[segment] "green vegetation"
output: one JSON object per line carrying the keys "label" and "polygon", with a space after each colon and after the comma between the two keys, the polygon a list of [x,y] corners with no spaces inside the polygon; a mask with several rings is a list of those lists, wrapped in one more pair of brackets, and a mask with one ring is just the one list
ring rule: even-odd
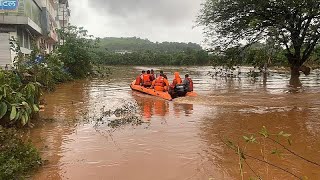
{"label": "green vegetation", "polygon": [[[27,124],[30,120],[33,114],[39,112],[39,106],[41,91],[37,83],[29,83],[25,85],[18,81],[16,84],[9,85],[2,81],[4,85],[0,85],[0,120],[1,118],[0,124],[7,126],[15,125],[19,125],[23,126]],[[9,73],[0,71],[0,80],[11,80],[10,79],[3,78],[6,76],[11,76],[13,75]],[[18,78],[16,77],[13,76],[13,78]]]}
{"label": "green vegetation", "polygon": [[88,76],[92,71],[93,66],[92,64],[95,56],[92,55],[93,48],[96,48],[99,41],[99,39],[95,39],[94,37],[87,34],[87,31],[82,28],[78,28],[74,26],[70,26],[64,31],[59,31],[61,38],[65,40],[64,44],[59,46],[56,53],[59,54],[59,58],[64,64],[65,70],[71,74],[73,78],[84,78]]}
{"label": "green vegetation", "polygon": [[16,131],[17,130],[11,129],[3,129],[0,125],[0,180],[13,179],[23,179],[23,177],[41,165],[42,162],[38,151],[34,148],[32,144],[23,142]]}
{"label": "green vegetation", "polygon": [[[43,90],[54,90],[57,84],[62,83],[77,78],[82,78],[87,77],[93,73],[93,49],[98,41],[91,36],[88,36],[86,31],[81,28],[70,26],[68,30],[59,34],[65,39],[64,44],[50,54],[44,55],[34,44],[32,53],[29,55],[22,55],[19,44],[15,39],[10,39],[11,50],[17,53],[14,64],[16,68],[9,70],[0,70],[0,179],[22,179],[25,174],[41,165],[41,160],[39,154],[32,144],[23,142],[16,131],[12,129],[7,129],[1,128],[23,127],[30,124],[31,119],[39,112],[41,96]],[[96,74],[104,71],[102,67],[96,68]]]}
{"label": "green vegetation", "polygon": [[272,38],[275,44],[284,48],[285,52],[285,56],[291,68],[291,77],[298,80],[301,71],[308,75],[311,69],[303,65],[311,56],[315,48],[320,37],[319,29],[320,23],[320,2],[311,0],[303,1],[294,1],[290,0],[280,1],[256,1],[234,0],[206,0],[198,17],[198,24],[206,27],[206,33],[209,38],[212,38],[214,43],[226,47],[238,45],[242,42],[249,44],[270,38]]}
{"label": "green vegetation", "polygon": [[158,52],[146,51],[136,52],[121,54],[110,52],[104,52],[100,51],[95,53],[97,57],[96,59],[98,64],[115,65],[179,65],[208,65],[210,61],[209,56],[207,52],[203,50],[198,51],[192,50],[187,50],[189,51],[172,53]]}
{"label": "green vegetation", "polygon": [[99,49],[104,50],[111,52],[126,51],[134,52],[141,51],[165,52],[178,52],[183,51],[187,49],[200,50],[203,48],[199,45],[194,43],[189,43],[167,42],[157,43],[152,42],[147,39],[143,39],[134,37],[122,38],[109,37],[107,38],[102,38],[99,44]]}
{"label": "green vegetation", "polygon": [[172,42],[154,43],[148,40],[132,37],[134,38],[107,38],[101,39],[98,44],[99,46],[93,51],[92,56],[97,64],[114,65],[179,65],[208,65],[210,61],[208,54],[200,45],[193,43],[182,43]]}

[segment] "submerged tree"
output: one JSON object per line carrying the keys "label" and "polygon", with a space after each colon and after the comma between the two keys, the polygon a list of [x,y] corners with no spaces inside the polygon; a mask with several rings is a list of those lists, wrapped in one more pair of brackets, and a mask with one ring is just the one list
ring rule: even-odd
{"label": "submerged tree", "polygon": [[228,46],[245,42],[249,44],[261,40],[271,37],[280,45],[286,49],[286,56],[291,68],[291,83],[300,76],[300,71],[307,75],[310,73],[310,68],[303,65],[309,58],[318,42],[320,35],[320,0],[267,0],[263,1],[257,0],[206,0],[198,17],[198,25],[205,26],[206,33],[208,37],[215,37],[214,42],[217,44],[223,44]]}

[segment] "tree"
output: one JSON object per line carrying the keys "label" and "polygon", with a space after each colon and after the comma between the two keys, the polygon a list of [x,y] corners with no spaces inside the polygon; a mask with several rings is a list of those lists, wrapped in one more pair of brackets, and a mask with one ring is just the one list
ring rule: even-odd
{"label": "tree", "polygon": [[58,47],[58,51],[66,69],[74,78],[82,78],[87,76],[92,70],[92,63],[95,57],[92,54],[93,49],[97,47],[97,43],[99,42],[99,39],[93,39],[93,36],[88,35],[86,30],[81,27],[79,28],[75,26],[70,26],[65,30],[59,30],[60,37],[64,38],[64,43]]}
{"label": "tree", "polygon": [[258,0],[206,0],[197,19],[198,25],[205,26],[206,33],[208,37],[216,37],[215,43],[222,44],[229,46],[242,42],[249,44],[271,37],[280,45],[286,48],[286,57],[291,67],[291,79],[299,79],[300,71],[304,72],[307,76],[310,72],[310,69],[303,65],[309,58],[318,42],[320,35],[320,0],[266,0],[262,1]]}

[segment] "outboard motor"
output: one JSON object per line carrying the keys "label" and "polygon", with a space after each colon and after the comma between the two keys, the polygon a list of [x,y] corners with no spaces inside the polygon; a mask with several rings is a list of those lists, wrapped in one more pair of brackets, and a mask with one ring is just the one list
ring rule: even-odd
{"label": "outboard motor", "polygon": [[176,95],[176,96],[181,97],[181,96],[185,96],[187,92],[187,90],[185,86],[186,85],[181,84],[177,84],[175,87],[174,92]]}

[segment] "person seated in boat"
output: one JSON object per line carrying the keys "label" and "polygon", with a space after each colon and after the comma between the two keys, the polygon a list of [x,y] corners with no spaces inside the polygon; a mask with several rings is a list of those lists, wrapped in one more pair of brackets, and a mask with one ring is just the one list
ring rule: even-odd
{"label": "person seated in boat", "polygon": [[152,84],[151,88],[153,88],[157,91],[164,91],[162,92],[168,91],[169,84],[168,80],[163,77],[163,74],[160,74],[160,76],[156,78],[157,79],[153,81]]}
{"label": "person seated in boat", "polygon": [[169,93],[172,94],[174,93],[174,90],[177,84],[182,84],[182,80],[180,76],[179,72],[175,72],[174,74],[174,78],[172,84],[171,84],[169,89]]}
{"label": "person seated in boat", "polygon": [[143,74],[143,86],[146,87],[151,87],[152,83],[151,78],[151,71],[149,70],[148,69],[147,74]]}
{"label": "person seated in boat", "polygon": [[168,79],[166,75],[167,74],[163,74],[165,73],[161,70],[160,71],[160,77],[162,74],[162,78],[163,77],[166,79]]}
{"label": "person seated in boat", "polygon": [[183,84],[186,88],[188,93],[189,92],[192,92],[193,90],[193,82],[191,78],[190,78],[188,73],[187,75],[186,73],[185,78],[183,82]]}
{"label": "person seated in boat", "polygon": [[151,69],[151,73],[150,78],[151,82],[155,80],[156,79],[155,76],[154,71],[155,70]]}
{"label": "person seated in boat", "polygon": [[135,85],[142,85],[143,81],[143,76],[145,73],[145,72],[143,69],[142,72],[139,76],[136,77]]}
{"label": "person seated in boat", "polygon": [[177,97],[181,97],[186,95],[188,91],[188,90],[187,86],[183,84],[182,80],[179,73],[177,72],[174,73],[175,77],[172,84],[171,83],[169,91],[170,95],[174,98]]}
{"label": "person seated in boat", "polygon": [[179,72],[175,72],[174,75],[173,83],[171,84],[174,88],[177,84],[182,84],[182,80],[180,76]]}

